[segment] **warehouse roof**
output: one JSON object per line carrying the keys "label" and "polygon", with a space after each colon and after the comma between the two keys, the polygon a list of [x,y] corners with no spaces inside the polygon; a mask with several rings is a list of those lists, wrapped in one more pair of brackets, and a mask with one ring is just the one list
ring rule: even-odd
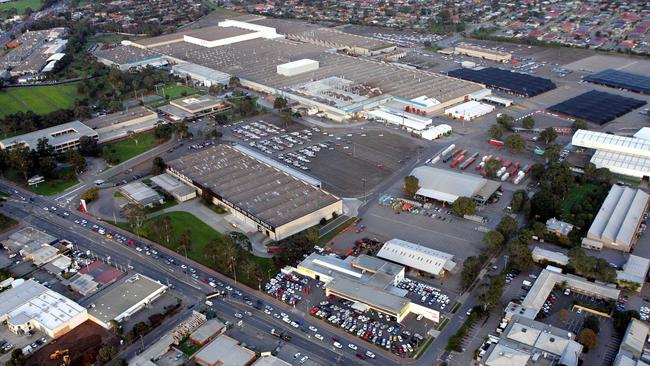
{"label": "warehouse roof", "polygon": [[152,119],[157,119],[157,113],[141,106],[138,107],[98,117],[84,121],[84,124],[93,129],[98,129],[121,124],[127,122],[144,117],[148,117]]}
{"label": "warehouse roof", "polygon": [[130,42],[141,47],[148,48],[184,41],[185,35],[209,41],[228,38],[250,33],[252,31],[241,29],[242,28],[230,27],[210,26],[202,28],[185,30],[171,34],[168,34],[155,37],[129,41]]}
{"label": "warehouse roof", "polygon": [[202,348],[195,356],[195,360],[202,364],[207,365],[232,366],[244,366],[249,364],[255,357],[255,352],[252,351],[240,346],[238,341],[225,335],[221,335]]}
{"label": "warehouse roof", "polygon": [[628,350],[633,351],[638,355],[644,352],[645,345],[646,341],[650,332],[650,328],[645,323],[638,319],[632,318],[621,342],[621,347]]}
{"label": "warehouse roof", "polygon": [[223,101],[219,98],[209,95],[194,95],[190,96],[184,97],[171,101],[170,104],[177,107],[190,113],[197,113],[210,108],[223,104]]}
{"label": "warehouse roof", "polygon": [[152,279],[141,274],[135,274],[124,281],[112,287],[107,291],[101,293],[98,297],[94,299],[95,306],[90,310],[90,314],[106,324],[111,320],[115,319],[128,312],[139,304],[147,301],[151,298],[156,296],[168,287]]}
{"label": "warehouse roof", "polygon": [[252,365],[253,366],[291,366],[291,364],[280,359],[274,356],[262,356],[256,360]]}
{"label": "warehouse roof", "polygon": [[187,185],[182,182],[175,177],[167,173],[162,174],[158,175],[151,178],[151,181],[167,192],[181,197],[188,195],[196,191],[194,188]]}
{"label": "warehouse roof", "polygon": [[632,73],[611,69],[607,69],[598,73],[584,77],[584,80],[592,83],[604,85],[616,88],[626,89],[637,93],[650,94],[650,77],[644,75]]}
{"label": "warehouse roof", "polygon": [[318,188],[246,154],[228,145],[221,144],[180,158],[167,163],[172,173],[177,173],[210,190],[219,197],[260,220],[274,227],[278,227],[340,201],[340,199]]}
{"label": "warehouse roof", "polygon": [[27,145],[31,149],[35,149],[40,138],[47,138],[49,145],[50,145],[55,147],[73,140],[77,140],[83,136],[93,137],[97,136],[97,133],[89,127],[78,121],[74,121],[43,129],[5,139],[0,141],[0,148],[6,148],[7,146],[11,146],[15,143],[22,143]]}
{"label": "warehouse roof", "polygon": [[311,39],[338,47],[359,48],[366,49],[372,51],[380,50],[394,46],[394,44],[377,39],[372,38],[339,31],[340,30],[319,27],[319,28],[310,29],[299,33],[291,33],[287,34],[287,38],[292,38],[304,40],[309,40]]}
{"label": "warehouse roof", "polygon": [[195,342],[199,344],[204,344],[213,337],[218,334],[221,333],[225,326],[226,325],[217,319],[210,319],[193,332],[191,333],[190,338]]}
{"label": "warehouse roof", "polygon": [[492,88],[530,97],[534,96],[556,88],[556,86],[551,80],[539,77],[493,67],[488,67],[479,69],[470,69],[464,68],[458,69],[448,72],[449,76],[484,84]]}
{"label": "warehouse roof", "polygon": [[2,241],[4,247],[13,252],[20,252],[21,250],[25,253],[30,253],[36,250],[46,244],[52,244],[58,239],[53,236],[32,227],[26,227],[11,234],[6,240]]}
{"label": "warehouse roof", "polygon": [[648,201],[649,195],[642,190],[625,187],[618,185],[613,185],[588,231],[587,235],[588,239],[606,241],[621,247],[621,250],[628,251],[633,242],[639,223],[643,218]]}
{"label": "warehouse roof", "polygon": [[421,271],[437,275],[444,271],[451,271],[457,265],[452,260],[454,256],[449,254],[413,243],[398,239],[391,239],[385,243],[377,254],[378,257],[398,263],[407,267],[413,268]]}
{"label": "warehouse roof", "polygon": [[280,163],[277,161],[255,150],[250,149],[243,145],[237,144],[232,147],[241,152],[258,160],[270,166],[285,172],[299,179],[317,187],[321,187],[322,183],[321,181],[313,177],[285,164]]}
{"label": "warehouse roof", "polygon": [[625,97],[614,94],[593,90],[549,107],[548,110],[593,122],[602,125],[614,119],[624,115],[646,104],[646,101],[632,98]]}
{"label": "warehouse roof", "polygon": [[448,170],[435,168],[427,166],[421,166],[414,169],[410,174],[418,178],[420,187],[416,194],[433,199],[451,203],[460,197],[472,197],[481,196],[481,200],[487,200],[500,186],[499,182],[490,181],[476,175],[460,173]]}
{"label": "warehouse roof", "polygon": [[536,246],[535,246],[532,252],[532,256],[533,260],[538,261],[543,260],[559,264],[564,266],[568,264],[569,259],[567,255],[563,253],[549,250]]}
{"label": "warehouse roof", "polygon": [[622,136],[586,130],[577,130],[572,137],[572,145],[582,147],[593,149],[609,151],[617,153],[623,153],[636,156],[650,158],[650,141],[638,138]]}
{"label": "warehouse roof", "polygon": [[491,105],[472,100],[452,107],[445,110],[446,114],[458,115],[468,119],[472,119],[489,113],[493,111],[495,107]]}
{"label": "warehouse roof", "polygon": [[207,67],[192,63],[184,63],[180,64],[174,65],[172,67],[173,71],[177,73],[190,75],[195,78],[199,78],[221,83],[226,83],[230,80],[230,75]]}
{"label": "warehouse roof", "polygon": [[53,291],[42,285],[30,279],[15,287],[0,293],[0,316],[7,315],[10,323],[15,322],[16,324],[23,323],[30,320],[35,320],[44,327],[51,330],[56,330],[78,315],[86,313],[86,309],[75,302],[58,293]]}
{"label": "warehouse roof", "polygon": [[634,255],[630,255],[627,261],[624,265],[622,271],[617,271],[617,280],[623,280],[633,282],[640,284],[644,284],[650,267],[650,259]]}
{"label": "warehouse roof", "polygon": [[154,190],[140,181],[135,181],[122,186],[121,185],[120,189],[127,197],[143,205],[148,205],[155,202],[159,201],[163,198]]}
{"label": "warehouse roof", "polygon": [[120,65],[136,63],[151,59],[156,59],[161,57],[161,55],[150,50],[126,45],[121,45],[114,47],[105,49],[101,49],[94,52],[94,56],[114,63]]}

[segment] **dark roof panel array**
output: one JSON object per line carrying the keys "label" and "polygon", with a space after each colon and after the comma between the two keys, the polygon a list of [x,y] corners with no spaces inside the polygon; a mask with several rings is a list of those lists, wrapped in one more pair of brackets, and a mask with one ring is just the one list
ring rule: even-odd
{"label": "dark roof panel array", "polygon": [[620,71],[612,69],[607,69],[598,73],[584,77],[584,80],[596,84],[604,85],[615,88],[622,88],[634,92],[644,94],[650,94],[650,77],[638,74]]}
{"label": "dark roof panel array", "polygon": [[592,90],[560,103],[549,107],[548,110],[578,118],[602,125],[606,123],[646,104],[645,101],[613,94]]}
{"label": "dark roof panel array", "polygon": [[527,97],[532,97],[556,88],[556,86],[551,80],[503,69],[491,67],[477,69],[469,69],[465,68],[449,71],[448,75],[453,77],[484,84],[490,88],[510,93]]}

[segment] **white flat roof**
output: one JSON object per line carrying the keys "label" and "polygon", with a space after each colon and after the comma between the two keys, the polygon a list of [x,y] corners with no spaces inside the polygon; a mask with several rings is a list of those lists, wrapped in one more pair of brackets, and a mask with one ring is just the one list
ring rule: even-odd
{"label": "white flat roof", "polygon": [[474,197],[489,181],[477,175],[460,173],[444,169],[440,169],[427,166],[421,166],[414,169],[410,174],[418,178],[420,187],[416,194],[440,201],[452,203],[459,197]]}
{"label": "white flat roof", "polygon": [[430,119],[415,118],[404,112],[394,112],[383,109],[374,109],[376,110],[369,111],[368,114],[374,117],[385,121],[390,123],[395,124],[406,127],[411,129],[420,131],[425,129],[432,124],[432,120]]}
{"label": "white flat roof", "polygon": [[69,142],[78,140],[80,137],[85,136],[91,137],[98,136],[97,132],[79,121],[74,121],[17,136],[5,139],[0,141],[0,148],[5,148],[12,145],[16,142],[28,145],[30,149],[35,149],[39,139],[46,138],[51,146],[55,147]]}
{"label": "white flat roof", "polygon": [[495,108],[494,106],[478,102],[479,101],[470,101],[454,106],[445,110],[445,114],[451,114],[454,116],[463,116],[469,119],[475,118],[492,112]]}
{"label": "white flat roof", "polygon": [[291,68],[297,68],[303,66],[314,65],[318,65],[318,61],[310,59],[302,59],[294,61],[278,65],[278,67]]}
{"label": "white flat roof", "polygon": [[86,309],[75,302],[60,294],[51,290],[40,284],[30,279],[18,286],[0,293],[0,316],[8,315],[9,322],[15,319],[17,323],[23,323],[30,320],[36,321],[43,327],[53,331],[62,326],[75,317],[81,314],[86,313]]}
{"label": "white flat roof", "polygon": [[579,130],[574,133],[571,145],[599,150],[603,150],[650,158],[650,141],[638,138],[614,135],[605,133],[585,130]]}
{"label": "white flat roof", "polygon": [[405,266],[436,275],[438,275],[444,270],[450,271],[455,267],[456,263],[451,260],[455,257],[451,254],[443,252],[420,245],[399,239],[391,239],[385,243],[377,254],[378,257],[398,263]]}

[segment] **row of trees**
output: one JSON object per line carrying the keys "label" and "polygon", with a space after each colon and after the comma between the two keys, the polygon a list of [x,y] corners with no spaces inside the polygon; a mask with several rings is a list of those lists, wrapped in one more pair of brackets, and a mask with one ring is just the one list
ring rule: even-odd
{"label": "row of trees", "polygon": [[5,172],[9,170],[13,170],[26,181],[32,176],[38,174],[48,179],[67,178],[61,176],[61,170],[57,169],[59,164],[69,164],[74,170],[65,174],[73,175],[84,170],[86,166],[86,161],[79,151],[75,150],[70,150],[64,153],[56,153],[53,147],[48,144],[47,138],[38,139],[37,148],[32,150],[26,146],[22,145],[14,147],[10,150],[0,150],[0,171]]}

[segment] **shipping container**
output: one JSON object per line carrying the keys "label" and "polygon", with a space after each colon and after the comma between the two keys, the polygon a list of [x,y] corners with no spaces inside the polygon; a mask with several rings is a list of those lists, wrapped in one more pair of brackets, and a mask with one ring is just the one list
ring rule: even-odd
{"label": "shipping container", "polygon": [[460,155],[454,159],[450,165],[451,168],[455,168],[465,157],[465,155]]}
{"label": "shipping container", "polygon": [[513,163],[509,160],[507,160],[503,165],[503,167],[507,168],[506,169],[510,167],[512,164]]}

